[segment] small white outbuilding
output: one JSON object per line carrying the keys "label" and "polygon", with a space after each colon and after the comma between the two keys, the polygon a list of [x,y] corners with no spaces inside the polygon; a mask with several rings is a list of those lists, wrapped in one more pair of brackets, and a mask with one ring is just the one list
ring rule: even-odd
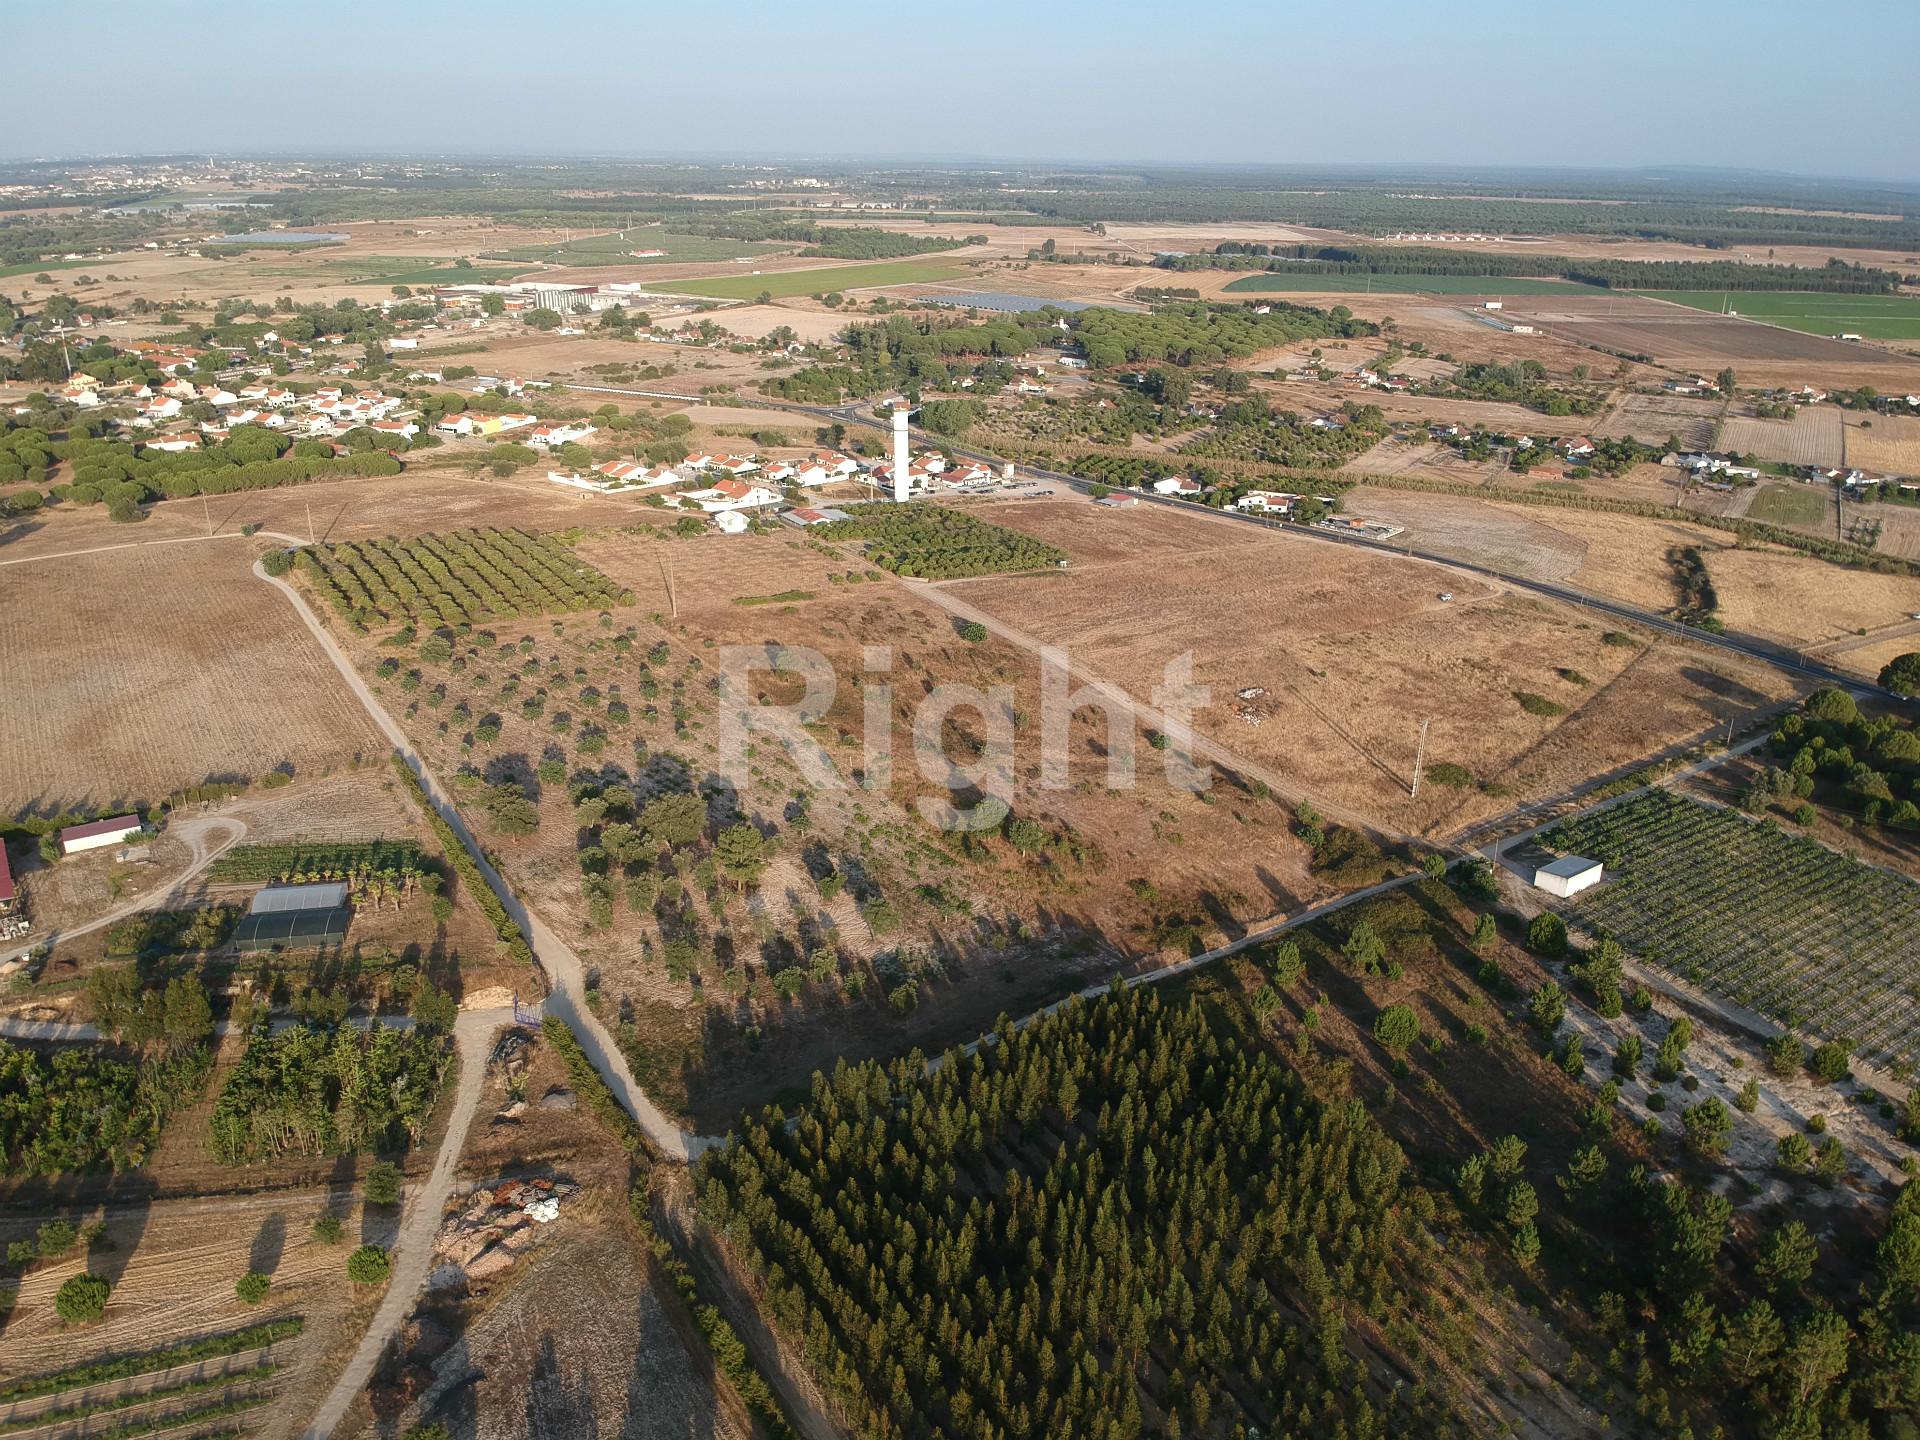
{"label": "small white outbuilding", "polygon": [[1603,865],[1599,861],[1577,856],[1563,856],[1535,869],[1532,884],[1551,894],[1564,898],[1574,895],[1599,883],[1603,876]]}

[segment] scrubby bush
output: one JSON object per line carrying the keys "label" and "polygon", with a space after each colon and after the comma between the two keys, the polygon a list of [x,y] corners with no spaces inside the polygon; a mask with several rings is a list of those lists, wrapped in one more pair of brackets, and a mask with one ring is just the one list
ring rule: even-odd
{"label": "scrubby bush", "polygon": [[1421,1027],[1417,1016],[1410,1006],[1403,1004],[1395,1004],[1385,1007],[1377,1016],[1373,1026],[1373,1036],[1389,1053],[1400,1054],[1410,1048],[1419,1038]]}
{"label": "scrubby bush", "polygon": [[400,1196],[401,1173],[397,1166],[390,1162],[379,1162],[370,1167],[362,1183],[363,1195],[369,1204],[388,1206],[396,1204]]}
{"label": "scrubby bush", "polygon": [[373,1285],[385,1283],[391,1272],[391,1263],[388,1251],[376,1244],[364,1244],[349,1255],[346,1266],[349,1279],[356,1284]]}
{"label": "scrubby bush", "polygon": [[55,1294],[55,1309],[58,1316],[64,1323],[74,1325],[90,1323],[97,1320],[103,1315],[112,1287],[107,1279],[85,1272],[67,1278]]}
{"label": "scrubby bush", "polygon": [[235,1291],[237,1298],[247,1305],[257,1305],[265,1298],[269,1291],[271,1282],[267,1275],[258,1271],[249,1271],[236,1282]]}

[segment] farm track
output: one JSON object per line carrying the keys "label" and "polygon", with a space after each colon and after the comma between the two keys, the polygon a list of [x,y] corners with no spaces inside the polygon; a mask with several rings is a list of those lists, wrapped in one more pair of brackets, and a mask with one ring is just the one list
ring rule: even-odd
{"label": "farm track", "polygon": [[367,1385],[383,1352],[411,1313],[428,1275],[436,1238],[454,1188],[457,1166],[480,1102],[495,1031],[516,1022],[513,1009],[462,1011],[454,1025],[460,1072],[448,1126],[430,1173],[424,1181],[410,1186],[394,1245],[392,1274],[377,1311],[339,1377],[304,1432],[304,1440],[326,1440]]}
{"label": "farm track", "polygon": [[488,885],[524,932],[552,988],[545,1001],[547,1012],[558,1016],[574,1030],[596,1067],[635,1116],[653,1144],[668,1158],[685,1162],[716,1140],[679,1129],[654,1105],[634,1079],[618,1048],[586,1005],[585,967],[579,958],[506,884],[466,825],[465,820],[399,726],[372,693],[349,658],[296,588],[255,565],[255,576],[274,586],[288,599],[383,736],[414,773],[433,806],[474,859]]}

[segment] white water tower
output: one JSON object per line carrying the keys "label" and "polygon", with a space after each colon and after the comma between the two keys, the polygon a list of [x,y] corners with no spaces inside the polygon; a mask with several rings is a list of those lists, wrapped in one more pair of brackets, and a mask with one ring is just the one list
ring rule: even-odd
{"label": "white water tower", "polygon": [[892,418],[894,500],[898,503],[906,503],[910,497],[909,458],[909,410],[904,405],[894,408]]}

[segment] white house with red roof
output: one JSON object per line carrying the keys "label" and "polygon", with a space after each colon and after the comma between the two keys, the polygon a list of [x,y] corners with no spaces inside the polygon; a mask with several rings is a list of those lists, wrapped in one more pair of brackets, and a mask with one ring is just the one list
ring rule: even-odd
{"label": "white house with red roof", "polygon": [[558,421],[536,426],[527,438],[527,443],[543,448],[584,441],[598,432],[597,428],[583,421]]}
{"label": "white house with red roof", "polygon": [[1152,488],[1156,493],[1166,495],[1193,496],[1202,493],[1203,488],[1197,481],[1185,476],[1169,476],[1153,482]]}
{"label": "white house with red roof", "polygon": [[686,493],[681,499],[694,503],[709,514],[759,508],[780,503],[782,497],[774,490],[735,478],[720,480],[710,488]]}

